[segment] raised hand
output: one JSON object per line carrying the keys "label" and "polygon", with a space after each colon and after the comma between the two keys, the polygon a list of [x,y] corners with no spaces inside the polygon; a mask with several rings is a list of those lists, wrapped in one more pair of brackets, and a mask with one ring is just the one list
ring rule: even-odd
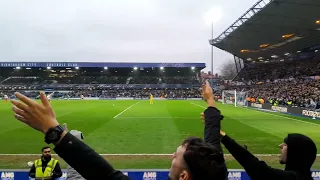
{"label": "raised hand", "polygon": [[226,133],[224,131],[220,130],[220,135],[222,136],[226,136]]}
{"label": "raised hand", "polygon": [[15,118],[22,122],[39,131],[45,134],[48,130],[49,129],[58,126],[59,124],[56,119],[55,113],[54,112],[47,98],[43,92],[40,93],[40,98],[42,103],[38,103],[35,101],[25,96],[20,93],[16,92],[15,95],[21,102],[16,100],[12,100],[11,103],[14,105],[12,109],[13,110],[15,114]]}
{"label": "raised hand", "polygon": [[205,84],[202,85],[202,93],[203,97],[206,101],[211,98],[213,98],[213,91],[208,80],[206,80]]}
{"label": "raised hand", "polygon": [[208,80],[207,79],[204,85],[202,85],[202,94],[205,101],[207,102],[208,106],[216,107],[216,104],[215,104],[213,91],[210,84]]}

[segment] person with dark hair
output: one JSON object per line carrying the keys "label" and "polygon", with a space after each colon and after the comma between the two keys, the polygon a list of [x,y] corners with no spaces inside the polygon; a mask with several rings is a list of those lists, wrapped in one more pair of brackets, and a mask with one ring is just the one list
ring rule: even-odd
{"label": "person with dark hair", "polygon": [[34,180],[54,180],[62,176],[62,172],[59,164],[57,160],[51,157],[51,148],[48,146],[46,146],[42,148],[42,155],[40,159],[34,161],[34,162],[29,172],[29,177],[34,178],[36,179]]}
{"label": "person with dark hair", "polygon": [[208,107],[203,114],[207,117],[205,121],[204,140],[200,138],[190,137],[185,140],[177,149],[173,156],[173,158],[169,174],[169,179],[172,180],[184,179],[195,180],[203,180],[208,179],[223,180],[227,179],[227,168],[225,162],[219,137],[222,117],[219,110],[216,108],[216,104],[214,100],[214,96],[213,91],[208,81],[206,81],[206,84],[202,86],[202,92],[204,100],[207,102]]}
{"label": "person with dark hair", "polygon": [[[246,171],[251,179],[252,180],[271,180],[269,179],[278,180],[313,180],[310,170],[316,158],[317,154],[317,148],[313,140],[306,136],[298,133],[290,134],[285,138],[283,143],[280,146],[280,153],[281,153],[279,161],[281,164],[285,164],[285,170],[277,169],[273,168],[269,166],[263,161],[261,161],[252,154],[244,147],[239,144],[224,132],[220,130],[221,141],[232,155],[241,165]],[[202,121],[206,116],[201,116]]]}
{"label": "person with dark hair", "polygon": [[[119,171],[114,169],[108,162],[91,148],[60,126],[57,120],[54,112],[44,93],[40,93],[41,104],[19,93],[15,93],[16,97],[22,101],[12,100],[13,110],[15,114],[15,118],[44,134],[46,143],[55,145],[55,152],[77,171],[84,178],[88,180],[125,180],[130,179]],[[204,132],[205,136],[205,140],[198,138],[188,138],[179,146],[173,156],[169,176],[169,180],[203,180],[208,179],[223,180],[227,179],[227,170],[224,159],[219,137],[220,129],[220,121],[222,117],[219,110],[215,106],[212,89],[207,81],[203,88],[203,98],[207,101],[208,107],[205,112],[206,118],[205,128]]]}
{"label": "person with dark hair", "polygon": [[180,180],[178,179],[195,180],[210,179],[225,180],[227,177],[227,170],[224,158],[222,153],[217,148],[201,139],[202,138],[190,137],[183,142],[181,146],[178,147],[176,152],[174,153],[172,162],[169,174],[169,180]]}
{"label": "person with dark hair", "polygon": [[280,159],[280,163],[286,165],[284,170],[272,168],[265,163],[257,158],[248,151],[234,141],[231,137],[227,136],[225,132],[221,132],[222,138],[222,142],[232,155],[244,168],[252,180],[274,179],[285,180],[313,180],[310,170],[316,158],[317,154],[317,149],[315,143],[308,137],[304,135],[300,134],[290,134],[285,138],[283,143],[280,146],[281,151]]}

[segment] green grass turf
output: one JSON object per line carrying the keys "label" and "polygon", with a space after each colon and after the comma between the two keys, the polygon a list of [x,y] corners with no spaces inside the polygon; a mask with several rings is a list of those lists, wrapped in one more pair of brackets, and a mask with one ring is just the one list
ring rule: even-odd
{"label": "green grass turf", "polygon": [[[199,101],[175,101],[155,100],[155,104],[151,105],[146,101],[70,101],[58,100],[52,102],[57,118],[60,123],[67,123],[69,128],[80,130],[84,133],[85,138],[85,142],[95,149],[98,153],[109,154],[134,154],[136,153],[165,154],[174,152],[179,144],[187,137],[192,135],[195,136],[203,137],[203,125],[199,119],[199,114],[205,109],[199,106],[205,107],[205,102]],[[319,148],[320,128],[320,122],[315,120],[291,116],[275,113],[267,113],[249,109],[219,104],[218,106],[225,118],[222,123],[223,129],[240,144],[246,144],[251,152],[257,154],[279,154],[279,145],[287,134],[293,132],[306,134],[312,138]],[[10,103],[0,102],[0,112],[2,116],[0,123],[0,142],[1,144],[0,153],[5,154],[32,154],[41,152],[41,147],[45,145],[42,134],[30,128],[14,119]],[[133,158],[129,163],[127,158],[120,157],[111,159],[111,162],[118,168],[168,168],[171,159],[165,158]],[[25,165],[25,161],[13,160],[6,156],[0,163],[0,168],[21,168]],[[228,159],[228,164],[229,168],[241,168],[238,163]],[[276,158],[265,158],[270,164],[278,166]],[[320,169],[320,165],[316,163],[316,168]],[[113,118],[121,112],[123,113],[115,118]],[[122,112],[132,105],[126,112]],[[315,124],[308,124],[303,122],[310,122]]]}

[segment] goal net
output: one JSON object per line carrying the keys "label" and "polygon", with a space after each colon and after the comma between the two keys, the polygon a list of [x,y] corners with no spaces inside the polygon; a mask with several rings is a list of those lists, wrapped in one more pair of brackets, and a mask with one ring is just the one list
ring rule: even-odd
{"label": "goal net", "polygon": [[222,100],[223,104],[234,104],[236,106],[246,106],[246,100],[248,96],[247,97],[247,92],[242,91],[230,90],[223,90],[222,93]]}

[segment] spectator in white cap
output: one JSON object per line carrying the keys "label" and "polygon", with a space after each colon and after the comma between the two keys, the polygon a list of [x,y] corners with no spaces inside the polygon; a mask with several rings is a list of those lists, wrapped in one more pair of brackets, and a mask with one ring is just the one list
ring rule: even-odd
{"label": "spectator in white cap", "polygon": [[[85,180],[85,178],[84,178],[73,168],[69,165],[67,165],[67,180]],[[68,132],[80,140],[83,141],[84,137],[82,132],[77,130],[72,130]],[[66,131],[68,131],[67,124],[65,123],[64,122],[63,126]]]}

